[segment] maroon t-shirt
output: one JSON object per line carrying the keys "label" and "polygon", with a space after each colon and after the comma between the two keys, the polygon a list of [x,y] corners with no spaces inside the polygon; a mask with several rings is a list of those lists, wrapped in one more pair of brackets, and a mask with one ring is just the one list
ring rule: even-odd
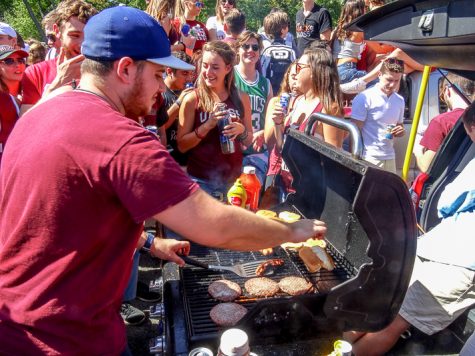
{"label": "maroon t-shirt", "polygon": [[4,148],[7,140],[18,118],[17,110],[14,104],[10,95],[4,92],[0,92],[0,164],[1,162]]}
{"label": "maroon t-shirt", "polygon": [[18,121],[5,150],[0,175],[0,354],[32,355],[49,353],[87,355],[119,354],[125,349],[126,339],[124,323],[119,313],[123,293],[129,278],[133,254],[145,220],[185,199],[199,188],[182,171],[154,135],[132,120],[115,111],[102,99],[87,93],[74,91],[60,95],[32,109]]}
{"label": "maroon t-shirt", "polygon": [[[200,143],[189,151],[187,170],[189,174],[195,177],[200,178],[218,185],[232,183],[240,176],[242,165],[242,152],[239,142],[235,140],[235,152],[232,154],[223,154],[221,151],[218,127],[216,125],[200,142]],[[193,129],[205,123],[209,118],[209,113],[196,108],[195,113],[195,119]],[[229,98],[225,102],[229,110],[233,110],[237,117],[242,116]]]}
{"label": "maroon t-shirt", "polygon": [[463,113],[465,109],[457,108],[449,112],[443,113],[437,116],[431,120],[420,142],[421,145],[427,149],[432,151],[437,152],[444,139],[449,133]]}
{"label": "maroon t-shirt", "polygon": [[23,95],[22,104],[33,105],[37,103],[41,98],[47,84],[51,84],[57,73],[57,58],[41,62],[27,67],[22,80]]}

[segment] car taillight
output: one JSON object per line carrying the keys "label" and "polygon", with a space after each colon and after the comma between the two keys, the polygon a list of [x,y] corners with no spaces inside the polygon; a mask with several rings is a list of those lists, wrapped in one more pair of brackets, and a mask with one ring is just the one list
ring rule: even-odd
{"label": "car taillight", "polygon": [[419,207],[419,203],[423,190],[425,184],[429,177],[429,175],[425,173],[420,173],[415,179],[410,189],[410,193],[416,214],[418,213]]}

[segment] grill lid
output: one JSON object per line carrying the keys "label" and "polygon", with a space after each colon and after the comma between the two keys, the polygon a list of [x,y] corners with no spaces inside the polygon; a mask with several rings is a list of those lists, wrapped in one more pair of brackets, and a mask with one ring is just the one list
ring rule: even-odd
{"label": "grill lid", "polygon": [[[392,321],[397,314],[408,286],[415,257],[417,229],[412,204],[406,185],[398,176],[380,169],[299,131],[290,130],[283,148],[283,157],[294,179],[293,183],[296,193],[289,196],[287,203],[291,203],[308,218],[315,218],[325,221],[328,227],[327,238],[337,251],[359,270],[356,276],[333,288],[327,296],[323,306],[324,314],[345,330],[373,331],[382,329]],[[332,121],[341,121],[341,128],[352,124],[345,120],[332,118]],[[326,120],[328,115],[314,114],[314,119]],[[351,135],[359,134],[358,130],[350,130]],[[311,126],[315,120],[309,120]],[[352,142],[362,142],[357,139]]]}

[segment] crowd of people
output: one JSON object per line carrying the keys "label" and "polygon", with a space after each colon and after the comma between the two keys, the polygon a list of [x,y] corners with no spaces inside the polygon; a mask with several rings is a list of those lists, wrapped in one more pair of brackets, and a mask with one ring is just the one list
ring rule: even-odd
{"label": "crowd of people", "polygon": [[[84,0],[64,0],[42,20],[49,50],[36,40],[22,45],[19,36],[7,23],[0,24],[0,353],[72,352],[128,354],[122,321],[139,324],[145,317],[128,303],[136,294],[139,250],[145,247],[152,255],[184,265],[180,256],[189,253],[189,242],[170,239],[164,240],[143,231],[144,220],[156,219],[174,233],[204,245],[239,250],[254,250],[325,236],[325,223],[315,220],[302,220],[293,224],[281,224],[217,202],[222,200],[245,166],[254,166],[263,191],[278,186],[280,200],[292,191],[292,177],[280,155],[288,128],[304,131],[311,114],[319,112],[342,117],[351,112],[351,120],[362,130],[365,160],[395,173],[394,138],[403,136],[404,99],[398,92],[403,74],[423,68],[399,49],[364,40],[364,34],[347,31],[344,25],[383,3],[377,1],[347,0],[334,31],[329,11],[312,0],[304,0],[296,16],[295,39],[286,13],[274,8],[264,19],[260,33],[246,30],[245,17],[236,0],[216,0],[216,14],[205,23],[197,20],[204,5],[200,0],[149,0],[145,11],[121,6],[98,11]],[[318,121],[310,134],[336,148],[344,147],[345,132]],[[454,112],[449,119],[454,123],[465,108],[447,83],[444,93]],[[347,337],[367,350],[369,335],[351,334]],[[222,152],[222,134],[233,143],[233,152]],[[396,330],[413,325],[409,310]],[[472,96],[473,84],[453,80]],[[475,130],[469,114],[465,116],[467,132]],[[355,94],[351,108],[343,105],[349,94]],[[462,308],[468,307],[475,299],[467,295]],[[223,117],[230,117],[230,122],[220,130]],[[280,98],[283,94],[291,99],[285,105]],[[473,270],[473,263],[458,267]],[[82,340],[96,340],[85,345]]]}

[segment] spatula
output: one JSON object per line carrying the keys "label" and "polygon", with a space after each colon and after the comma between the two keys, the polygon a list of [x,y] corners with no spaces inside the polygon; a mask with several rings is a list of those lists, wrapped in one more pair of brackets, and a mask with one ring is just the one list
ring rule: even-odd
{"label": "spatula", "polygon": [[[256,270],[258,266],[267,261],[267,260],[254,261],[241,264],[238,264],[231,266],[212,265],[195,259],[188,256],[180,256],[187,264],[215,271],[229,271],[234,273],[241,277],[249,278],[256,277]],[[269,275],[273,273],[273,271],[269,271]],[[264,274],[267,275],[267,273]]]}

